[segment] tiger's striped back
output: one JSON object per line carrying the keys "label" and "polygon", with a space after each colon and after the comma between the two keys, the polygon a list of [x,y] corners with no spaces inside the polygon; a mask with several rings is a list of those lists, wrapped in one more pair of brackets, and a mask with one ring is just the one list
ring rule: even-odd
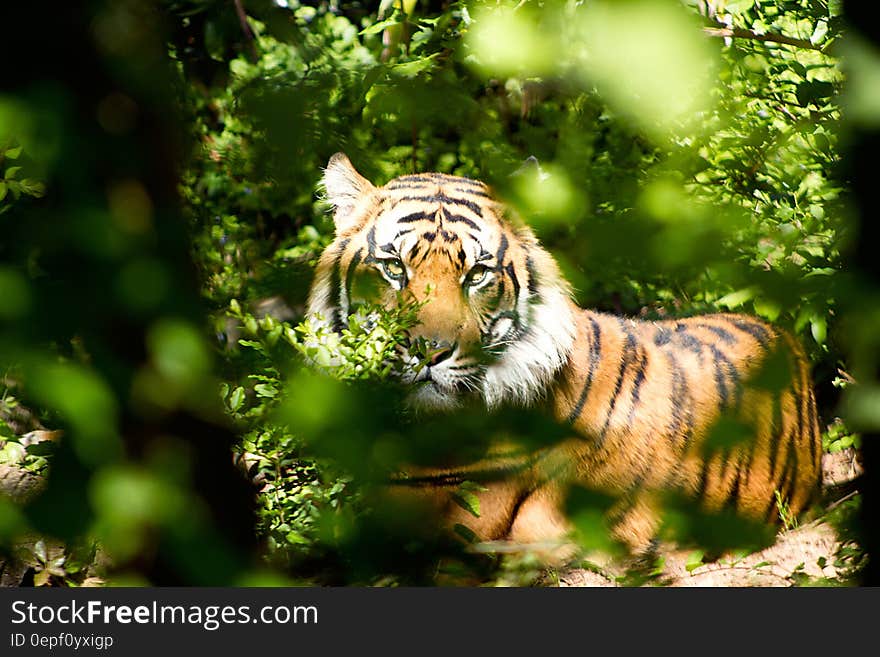
{"label": "tiger's striped back", "polygon": [[577,478],[588,485],[627,497],[619,511],[618,533],[636,546],[653,537],[659,519],[650,508],[652,494],[672,489],[685,491],[699,499],[708,511],[730,509],[752,518],[773,521],[778,515],[776,492],[795,514],[810,504],[820,479],[821,443],[809,371],[803,352],[793,339],[754,317],[720,314],[657,322],[642,322],[587,311],[580,314],[570,375],[559,380],[553,395],[557,417],[570,423],[584,439],[576,444]]}

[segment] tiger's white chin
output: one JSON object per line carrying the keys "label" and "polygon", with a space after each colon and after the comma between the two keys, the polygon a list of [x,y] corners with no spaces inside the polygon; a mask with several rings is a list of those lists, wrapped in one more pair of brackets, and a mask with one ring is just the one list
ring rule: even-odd
{"label": "tiger's white chin", "polygon": [[464,400],[460,392],[443,388],[434,381],[418,383],[416,389],[407,396],[407,404],[411,409],[421,412],[446,412],[461,408]]}

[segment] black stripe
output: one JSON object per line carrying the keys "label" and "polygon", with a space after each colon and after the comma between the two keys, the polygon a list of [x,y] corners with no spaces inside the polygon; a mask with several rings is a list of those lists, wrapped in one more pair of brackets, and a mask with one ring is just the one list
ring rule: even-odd
{"label": "black stripe", "polygon": [[624,379],[628,368],[634,363],[637,356],[637,342],[635,336],[628,328],[622,318],[618,318],[621,329],[626,334],[626,340],[616,383],[609,405],[608,411],[605,422],[601,431],[596,440],[596,446],[601,447],[604,442],[616,404],[618,398],[621,392]]}
{"label": "black stripe", "polygon": [[820,458],[818,440],[818,421],[815,397],[806,366],[799,366],[795,359],[794,351],[790,349],[790,368],[796,373],[793,378],[797,383],[799,390],[799,395],[804,398],[806,406],[806,422],[810,425],[800,431],[808,431],[809,450],[811,462],[814,468],[818,467]]}
{"label": "black stripe", "polygon": [[418,190],[431,189],[439,185],[457,185],[456,191],[477,196],[492,198],[484,183],[463,177],[439,173],[433,174],[420,174],[401,176],[387,183],[383,188],[390,191],[411,189]]}
{"label": "black stripe", "polygon": [[430,181],[424,180],[420,182],[412,182],[390,183],[384,187],[385,189],[390,191],[405,190],[410,190],[429,191],[435,188],[436,183]]}
{"label": "black stripe", "polygon": [[672,338],[672,334],[667,328],[663,327],[657,327],[654,337],[654,341],[655,345],[660,346],[664,345],[669,343]]}
{"label": "black stripe", "polygon": [[717,390],[721,401],[720,406],[723,409],[730,406],[732,389],[734,406],[738,408],[741,401],[742,392],[738,370],[730,360],[716,345],[704,342],[689,332],[686,324],[679,322],[675,327],[674,335],[664,328],[659,328],[655,334],[654,341],[658,346],[665,344],[673,339],[682,346],[698,356],[698,360],[702,363],[704,355],[704,348],[708,349],[713,358],[714,376]]}
{"label": "black stripe", "polygon": [[441,201],[445,205],[458,205],[466,207],[478,217],[482,219],[482,208],[476,203],[467,199],[459,198],[452,198],[444,195],[440,195]]}
{"label": "black stripe", "polygon": [[758,323],[741,319],[727,319],[731,324],[741,331],[747,333],[756,339],[765,349],[769,344],[771,336],[769,331],[765,327]]}
{"label": "black stripe", "polygon": [[568,424],[572,424],[577,420],[583,410],[586,400],[592,384],[593,377],[601,359],[601,331],[598,322],[592,317],[589,318],[592,329],[592,334],[590,342],[589,366],[585,380],[579,398],[567,419]]}
{"label": "black stripe", "polygon": [[514,298],[518,301],[521,289],[520,284],[516,275],[514,266],[512,262],[505,267],[505,271],[511,279],[513,285],[514,291]]}
{"label": "black stripe", "polygon": [[388,182],[385,187],[387,189],[393,189],[400,186],[422,183],[424,185],[433,184],[437,184],[438,181],[467,186],[475,186],[482,189],[485,189],[485,184],[479,181],[460,176],[438,172],[424,172],[426,173],[408,174],[397,177]]}
{"label": "black stripe", "polygon": [[459,176],[437,172],[427,172],[420,175],[422,175],[435,180],[448,181],[452,180],[457,181],[464,182],[468,180]]}
{"label": "black stripe", "polygon": [[467,199],[450,197],[442,193],[431,196],[427,195],[421,196],[403,196],[398,199],[395,204],[406,201],[412,201],[432,204],[455,205],[466,207],[477,216],[482,218],[482,208],[476,203]]}
{"label": "black stripe", "polygon": [[792,449],[792,440],[787,440],[785,444],[786,449],[785,458],[785,463],[782,467],[781,478],[779,481],[779,485],[774,487],[778,490],[783,502],[788,502],[791,495],[791,491],[794,486],[794,479],[797,468],[797,455],[796,450]]}
{"label": "black stripe", "polygon": [[724,370],[729,378],[733,391],[735,408],[739,406],[741,399],[742,390],[740,385],[739,374],[736,368],[723,352],[722,352],[714,345],[708,345],[710,352],[713,357],[713,363],[715,370],[715,377],[719,395],[722,401],[721,408],[723,409],[728,407],[730,403],[730,397]]}
{"label": "black stripe", "polygon": [[729,396],[726,382],[724,374],[718,364],[717,359],[713,360],[714,376],[718,393],[721,401],[720,405],[722,409],[727,408],[729,403]]}
{"label": "black stripe", "polygon": [[629,422],[632,422],[640,400],[640,388],[646,377],[645,371],[647,367],[648,359],[647,353],[642,349],[641,358],[634,378],[631,396],[631,407],[628,419]]}
{"label": "black stripe", "polygon": [[737,341],[735,337],[728,331],[720,327],[708,324],[698,324],[696,327],[705,329],[715,334],[724,342],[730,345],[735,344]]}
{"label": "black stripe", "polygon": [[530,254],[526,259],[526,269],[528,277],[528,289],[530,296],[536,296],[538,293],[538,274],[535,268],[534,262]]}
{"label": "black stripe", "polygon": [[431,173],[431,177],[438,179],[448,180],[457,184],[463,185],[467,187],[477,187],[481,189],[485,189],[485,185],[482,182],[466,177],[440,173]]}
{"label": "black stripe", "polygon": [[704,355],[703,352],[704,343],[696,337],[689,333],[686,325],[680,323],[676,325],[675,334],[671,337],[677,342],[686,349],[697,355],[699,361],[702,363]]}
{"label": "black stripe", "polygon": [[410,176],[405,176],[397,179],[416,178],[426,178],[435,181],[439,181],[444,183],[459,184],[467,187],[474,186],[484,190],[485,185],[479,181],[461,176],[436,172],[429,172],[425,173]]}
{"label": "black stripe", "polygon": [[386,188],[392,188],[400,184],[417,183],[428,184],[432,183],[430,178],[424,174],[409,174],[400,176],[387,183]]}
{"label": "black stripe", "polygon": [[497,307],[499,305],[505,290],[505,280],[499,276],[496,281],[497,290],[495,295],[491,303],[493,308]]}
{"label": "black stripe", "polygon": [[330,296],[335,307],[334,317],[330,318],[335,332],[341,332],[344,326],[344,322],[342,316],[343,310],[341,307],[341,284],[340,269],[342,257],[345,250],[350,241],[350,237],[341,241],[334,259],[330,283]]}
{"label": "black stripe", "polygon": [[688,387],[685,373],[672,353],[667,353],[667,358],[672,369],[673,387],[671,400],[672,408],[672,423],[669,429],[669,437],[675,440],[684,428],[681,447],[685,449],[693,437],[694,421],[693,397]]}
{"label": "black stripe", "polygon": [[796,483],[796,476],[798,465],[797,452],[793,449],[789,449],[789,451],[785,466],[784,475],[784,486],[781,486],[780,493],[783,503],[790,504]]}
{"label": "black stripe", "polygon": [[463,223],[475,230],[479,230],[480,226],[472,220],[464,216],[449,212],[444,209],[443,214],[444,218],[450,222],[455,223]]}
{"label": "black stripe", "polygon": [[397,219],[397,223],[410,223],[424,220],[434,222],[436,221],[434,212],[419,211],[409,214]]}
{"label": "black stripe", "polygon": [[345,279],[345,287],[346,295],[349,301],[349,305],[351,305],[351,292],[353,279],[356,267],[361,262],[361,257],[362,249],[358,249],[352,258],[347,269]]}
{"label": "black stripe", "polygon": [[701,469],[700,479],[698,485],[696,496],[698,500],[704,498],[707,491],[708,483],[708,477],[711,460],[709,456],[704,456],[703,465]]}
{"label": "black stripe", "polygon": [[484,198],[491,199],[493,198],[492,194],[488,192],[483,189],[476,189],[454,188],[454,191],[471,195]]}
{"label": "black stripe", "polygon": [[505,234],[502,232],[499,248],[496,254],[496,268],[500,271],[503,266],[503,259],[506,253],[508,246],[508,240]]}
{"label": "black stripe", "polygon": [[769,474],[771,481],[775,479],[775,471],[781,445],[783,428],[781,392],[773,395],[773,406],[772,413],[770,442],[768,446],[769,456]]}
{"label": "black stripe", "polygon": [[736,510],[741,492],[741,482],[744,472],[748,471],[737,459],[737,472],[735,481],[732,487],[727,493],[723,506],[725,508]]}
{"label": "black stripe", "polygon": [[[507,339],[512,334],[517,336],[520,324],[518,314],[514,311],[503,311],[493,318],[489,323],[483,335],[484,338],[492,339],[493,343]],[[512,321],[509,329],[504,335],[492,336],[493,329],[501,319],[511,319]]]}
{"label": "black stripe", "polygon": [[367,234],[368,254],[367,258],[363,261],[368,264],[376,261],[375,255],[377,246],[375,238],[376,227],[374,224],[371,228]]}

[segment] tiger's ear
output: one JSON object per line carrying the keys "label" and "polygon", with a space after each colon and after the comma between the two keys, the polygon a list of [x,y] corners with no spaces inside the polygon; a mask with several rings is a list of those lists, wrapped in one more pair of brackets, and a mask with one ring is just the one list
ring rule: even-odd
{"label": "tiger's ear", "polygon": [[326,198],[334,206],[334,218],[337,234],[344,232],[351,225],[353,218],[352,213],[359,199],[375,189],[371,183],[358,173],[346,155],[342,153],[335,153],[330,159],[323,175],[322,184],[326,192]]}

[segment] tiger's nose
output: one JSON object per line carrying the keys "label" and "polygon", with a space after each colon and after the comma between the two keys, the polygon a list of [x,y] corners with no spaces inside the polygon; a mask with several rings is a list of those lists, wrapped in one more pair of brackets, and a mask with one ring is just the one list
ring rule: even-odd
{"label": "tiger's nose", "polygon": [[457,344],[441,343],[433,341],[431,345],[432,349],[429,359],[430,366],[435,366],[451,357],[456,349]]}

